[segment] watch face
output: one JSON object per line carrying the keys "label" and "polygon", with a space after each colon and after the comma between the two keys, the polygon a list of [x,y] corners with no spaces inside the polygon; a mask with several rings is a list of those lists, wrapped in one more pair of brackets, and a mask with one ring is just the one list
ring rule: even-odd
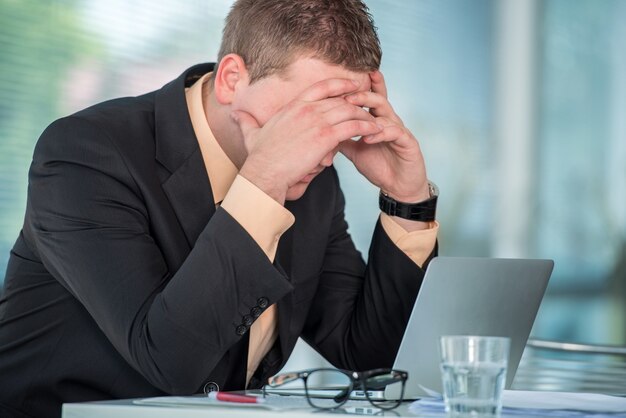
{"label": "watch face", "polygon": [[430,197],[435,197],[439,196],[439,190],[438,186],[434,183],[430,181],[428,181]]}

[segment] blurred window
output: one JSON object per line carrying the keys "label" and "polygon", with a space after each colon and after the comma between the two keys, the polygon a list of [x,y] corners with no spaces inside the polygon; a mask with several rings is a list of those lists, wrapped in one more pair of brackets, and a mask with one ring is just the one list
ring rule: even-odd
{"label": "blurred window", "polygon": [[[533,185],[527,201],[512,210],[503,211],[498,199],[503,190],[498,184],[505,168],[498,164],[502,139],[493,134],[503,105],[515,86],[497,84],[504,47],[498,45],[508,27],[500,23],[499,7],[512,0],[422,0],[418,1],[368,0],[383,44],[383,70],[388,83],[390,102],[421,143],[431,177],[440,187],[441,255],[497,256],[554,258],[557,265],[533,333],[539,337],[607,343],[626,342],[626,286],[626,99],[626,1],[547,0],[533,2],[531,51],[534,65],[529,69],[533,117],[527,144],[532,153],[513,174],[512,180],[527,179]],[[52,2],[0,0],[0,282],[3,278],[9,253],[23,221],[29,162],[38,136],[52,120],[100,101],[118,96],[135,95],[159,88],[192,64],[216,59],[223,19],[229,8],[231,0],[155,1],[141,0],[67,0]],[[347,216],[356,244],[365,256],[377,215],[377,190],[363,179],[344,157],[335,160],[347,198]],[[525,233],[517,237],[493,230],[508,224]],[[521,238],[521,251],[509,251],[507,244]],[[516,196],[514,187],[506,196]]]}

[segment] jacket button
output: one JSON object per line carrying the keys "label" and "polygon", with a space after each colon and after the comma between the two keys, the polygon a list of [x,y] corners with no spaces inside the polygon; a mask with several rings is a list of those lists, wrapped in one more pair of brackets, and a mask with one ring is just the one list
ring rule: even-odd
{"label": "jacket button", "polygon": [[248,315],[244,315],[242,319],[242,324],[246,326],[247,327],[251,326],[253,322],[253,320],[252,316]]}
{"label": "jacket button", "polygon": [[250,315],[251,313],[252,317],[257,318],[261,315],[262,311],[262,310],[260,307],[256,306],[252,308],[251,307]]}
{"label": "jacket button", "polygon": [[262,297],[257,300],[257,302],[258,306],[263,309],[267,308],[269,304],[269,300],[265,297]]}
{"label": "jacket button", "polygon": [[240,325],[236,327],[236,334],[240,336],[243,336],[246,332],[248,328],[247,327],[243,325]]}
{"label": "jacket button", "polygon": [[205,384],[203,390],[205,394],[207,394],[211,392],[214,392],[219,391],[219,385],[216,383],[211,381]]}

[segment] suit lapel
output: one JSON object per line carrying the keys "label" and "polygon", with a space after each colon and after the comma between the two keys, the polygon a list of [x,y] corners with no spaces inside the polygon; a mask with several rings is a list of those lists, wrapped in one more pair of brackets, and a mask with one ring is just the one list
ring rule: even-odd
{"label": "suit lapel", "polygon": [[189,246],[193,247],[199,235],[215,212],[215,203],[199,147],[192,155],[179,169],[175,171],[163,185],[164,190],[186,235]]}
{"label": "suit lapel", "polygon": [[213,64],[201,64],[191,68],[157,92],[155,100],[155,125],[156,159],[172,174],[163,183],[162,187],[183,229],[190,247],[194,245],[199,235],[215,211],[215,204],[207,173],[187,108],[185,93],[185,87],[189,87],[206,73],[213,69]]}

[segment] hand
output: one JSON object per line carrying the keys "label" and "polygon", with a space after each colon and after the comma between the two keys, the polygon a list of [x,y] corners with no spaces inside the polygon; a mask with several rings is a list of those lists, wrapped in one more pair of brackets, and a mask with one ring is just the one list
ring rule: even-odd
{"label": "hand", "polygon": [[369,73],[372,85],[371,91],[356,92],[345,97],[346,101],[357,106],[369,108],[377,123],[384,127],[381,132],[365,135],[357,141],[344,141],[339,145],[339,149],[369,181],[383,190],[396,200],[409,203],[419,202],[429,198],[429,191],[424,160],[418,142],[394,111],[387,98],[387,90],[383,76],[380,71]]}
{"label": "hand", "polygon": [[324,157],[335,149],[339,143],[355,136],[365,136],[378,134],[383,130],[376,122],[375,117],[358,106],[354,106],[339,96],[357,91],[358,83],[348,79],[328,79],[319,82],[306,89],[293,100],[283,107],[262,127],[252,115],[242,110],[233,111],[231,116],[238,124],[242,132],[248,156],[240,171],[243,176],[281,204],[283,204],[288,189],[317,168]]}

